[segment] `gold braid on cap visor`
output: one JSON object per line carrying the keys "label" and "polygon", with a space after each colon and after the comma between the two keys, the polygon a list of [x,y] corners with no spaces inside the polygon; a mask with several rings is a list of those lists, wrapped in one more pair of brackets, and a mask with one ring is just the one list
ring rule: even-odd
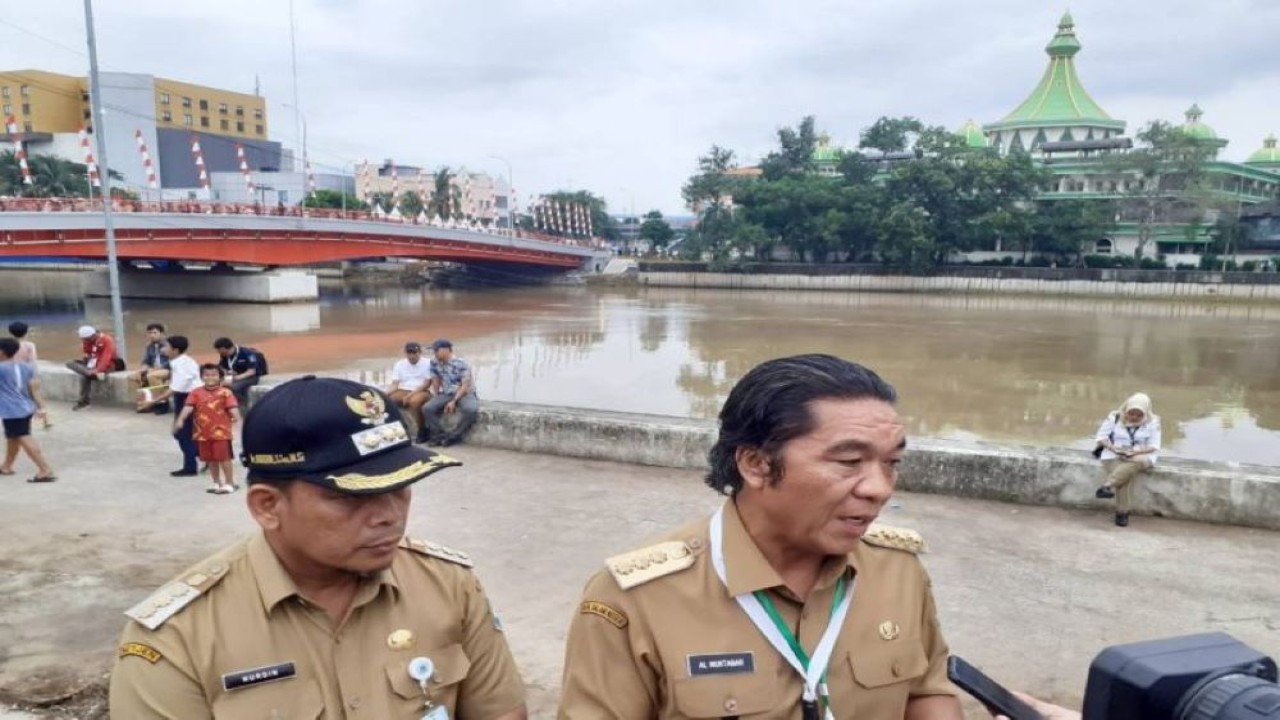
{"label": "gold braid on cap visor", "polygon": [[332,481],[340,490],[360,491],[383,489],[446,467],[460,466],[461,462],[447,456],[438,454],[430,460],[420,460],[393,472],[381,475],[366,475],[359,473],[348,473],[340,476],[330,475],[326,479]]}

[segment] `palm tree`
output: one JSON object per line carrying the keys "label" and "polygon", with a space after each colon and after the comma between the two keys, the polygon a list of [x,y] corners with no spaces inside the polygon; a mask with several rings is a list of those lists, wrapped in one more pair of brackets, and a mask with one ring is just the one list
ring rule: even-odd
{"label": "palm tree", "polygon": [[447,220],[460,215],[458,211],[461,206],[461,191],[452,181],[453,177],[447,165],[435,173],[433,183],[433,190],[429,201],[426,206],[428,214]]}
{"label": "palm tree", "polygon": [[28,156],[28,166],[33,183],[25,185],[15,151],[0,152],[0,195],[22,195],[30,197],[74,197],[87,195],[89,191],[86,166],[49,155]]}

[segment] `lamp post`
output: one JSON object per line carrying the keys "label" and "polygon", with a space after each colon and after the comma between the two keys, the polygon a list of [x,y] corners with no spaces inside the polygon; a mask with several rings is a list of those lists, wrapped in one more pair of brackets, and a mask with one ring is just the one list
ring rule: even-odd
{"label": "lamp post", "polygon": [[289,103],[282,103],[282,107],[289,108],[293,110],[301,125],[302,177],[303,200],[300,204],[301,214],[303,218],[307,217],[307,207],[305,202],[311,193],[309,185],[309,163],[307,141],[307,122],[305,116],[297,106]]}
{"label": "lamp post", "polygon": [[507,174],[508,186],[507,190],[508,198],[508,229],[514,232],[515,228],[515,218],[514,209],[515,201],[513,183],[513,176],[511,163],[502,156],[491,155],[487,157],[503,162],[507,168]]}

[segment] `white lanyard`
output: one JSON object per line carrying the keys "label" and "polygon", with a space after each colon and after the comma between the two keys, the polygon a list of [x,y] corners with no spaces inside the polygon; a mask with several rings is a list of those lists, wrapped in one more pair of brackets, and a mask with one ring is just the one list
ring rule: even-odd
{"label": "white lanyard", "polygon": [[[804,680],[803,699],[807,702],[815,702],[836,641],[848,612],[854,592],[854,582],[850,582],[848,590],[833,612],[806,669],[771,619],[755,595],[749,592],[733,596],[752,622],[777,651]],[[723,547],[723,506],[711,518],[709,530],[711,559],[717,576],[728,589]],[[828,706],[826,713],[828,720],[835,718]]]}

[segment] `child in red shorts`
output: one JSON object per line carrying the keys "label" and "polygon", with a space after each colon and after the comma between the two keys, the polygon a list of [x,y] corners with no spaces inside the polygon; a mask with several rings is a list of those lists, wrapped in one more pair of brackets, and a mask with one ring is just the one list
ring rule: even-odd
{"label": "child in red shorts", "polygon": [[188,395],[185,406],[175,421],[175,427],[180,427],[194,413],[194,435],[200,460],[208,464],[213,484],[205,491],[216,494],[230,494],[239,489],[233,478],[233,453],[232,446],[233,428],[240,420],[237,400],[231,389],[222,385],[224,371],[218,364],[206,363],[200,369],[203,386],[196,389]]}

